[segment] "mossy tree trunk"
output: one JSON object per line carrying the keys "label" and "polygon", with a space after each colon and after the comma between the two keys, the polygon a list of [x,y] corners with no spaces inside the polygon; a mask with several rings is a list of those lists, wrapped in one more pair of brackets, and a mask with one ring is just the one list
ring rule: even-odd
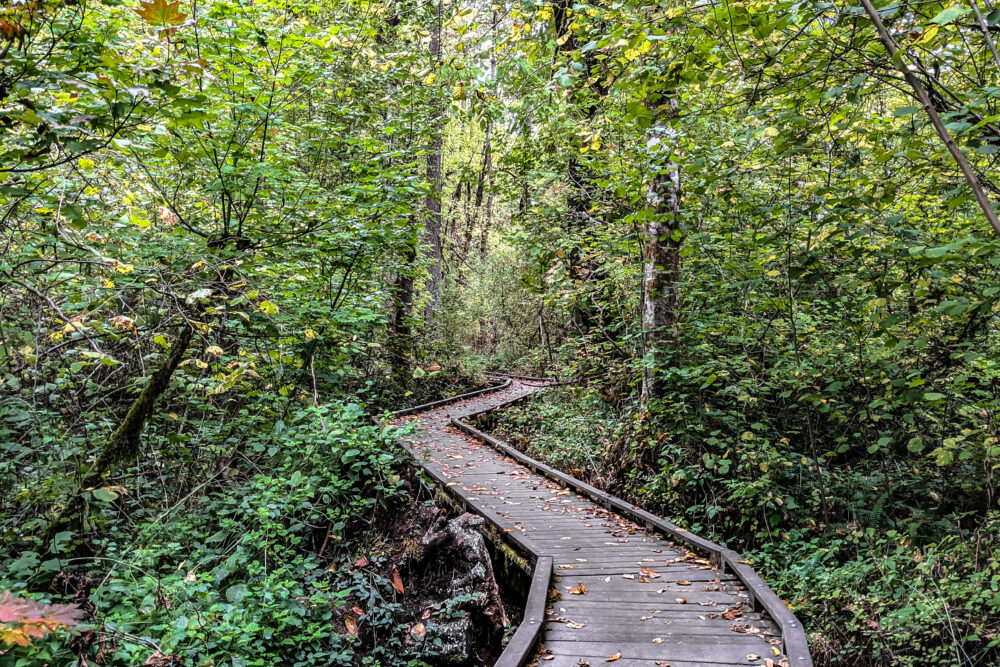
{"label": "mossy tree trunk", "polygon": [[141,433],[155,406],[156,401],[168,387],[172,376],[179,365],[193,338],[194,328],[185,323],[181,329],[164,363],[152,376],[132,405],[119,425],[111,435],[101,452],[85,486],[92,486],[113,466],[131,463],[138,457]]}

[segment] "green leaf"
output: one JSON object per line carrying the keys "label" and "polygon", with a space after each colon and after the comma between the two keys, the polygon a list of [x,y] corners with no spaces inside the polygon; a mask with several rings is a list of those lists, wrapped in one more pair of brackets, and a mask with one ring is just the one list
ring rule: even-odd
{"label": "green leaf", "polygon": [[50,553],[61,553],[72,539],[75,533],[72,531],[61,531],[54,536],[49,549]]}
{"label": "green leaf", "polygon": [[106,488],[96,488],[91,493],[96,500],[103,502],[111,502],[117,499],[118,495],[112,491]]}
{"label": "green leaf", "polygon": [[248,589],[246,585],[242,584],[236,584],[226,589],[225,596],[228,601],[235,604],[240,602],[246,596]]}
{"label": "green leaf", "polygon": [[950,23],[959,17],[969,12],[969,8],[958,5],[954,5],[943,10],[930,20],[931,22],[940,25],[945,25]]}

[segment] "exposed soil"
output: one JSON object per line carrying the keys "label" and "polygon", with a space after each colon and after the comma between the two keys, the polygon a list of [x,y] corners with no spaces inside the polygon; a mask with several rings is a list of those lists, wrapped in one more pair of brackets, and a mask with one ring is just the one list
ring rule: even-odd
{"label": "exposed soil", "polygon": [[[481,531],[482,518],[469,514],[455,515],[429,502],[418,500],[427,496],[411,470],[407,467],[403,484],[410,492],[398,506],[378,514],[374,527],[380,574],[390,580],[395,579],[405,592],[397,597],[399,608],[394,619],[409,628],[404,642],[422,653],[426,651],[435,655],[428,662],[445,665],[492,665],[502,650],[504,634],[510,624],[509,603],[516,617],[523,600],[505,601],[498,586],[488,542]],[[375,639],[366,637],[362,628],[360,636],[364,645]],[[345,617],[351,613],[348,608],[342,612]],[[437,639],[441,640],[440,647],[434,647]]]}

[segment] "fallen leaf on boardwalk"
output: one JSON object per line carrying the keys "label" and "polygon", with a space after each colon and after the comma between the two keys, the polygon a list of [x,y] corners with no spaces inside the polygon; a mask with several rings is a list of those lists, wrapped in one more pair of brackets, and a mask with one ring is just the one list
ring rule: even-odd
{"label": "fallen leaf on boardwalk", "polygon": [[349,635],[356,637],[358,636],[358,626],[357,621],[354,617],[350,616],[346,616],[344,620],[346,629]]}
{"label": "fallen leaf on boardwalk", "polygon": [[587,588],[582,582],[576,587],[570,588],[569,592],[574,595],[583,595],[587,593]]}
{"label": "fallen leaf on boardwalk", "polygon": [[579,623],[570,621],[565,624],[567,628],[574,629],[582,629],[587,624],[583,623]]}
{"label": "fallen leaf on boardwalk", "polygon": [[392,572],[392,586],[398,593],[402,594],[406,593],[402,582],[401,577],[396,567],[393,567]]}
{"label": "fallen leaf on boardwalk", "polygon": [[422,622],[418,622],[410,631],[413,636],[419,639],[423,639],[426,635],[426,627]]}
{"label": "fallen leaf on boardwalk", "polygon": [[760,633],[759,629],[753,626],[748,624],[742,625],[735,625],[731,627],[731,630],[735,632],[749,634],[755,634]]}
{"label": "fallen leaf on boardwalk", "polygon": [[747,654],[746,658],[747,660],[752,662],[760,660],[760,656],[755,654]]}
{"label": "fallen leaf on boardwalk", "polygon": [[641,572],[642,576],[646,578],[651,579],[659,578],[661,575],[653,571],[647,567],[642,567]]}
{"label": "fallen leaf on boardwalk", "polygon": [[590,663],[584,659],[580,658],[577,664],[581,667],[589,667]]}
{"label": "fallen leaf on boardwalk", "polygon": [[676,583],[681,586],[686,586],[691,585],[691,582],[686,580],[680,580],[676,582]]}
{"label": "fallen leaf on boardwalk", "polygon": [[560,566],[559,564],[559,569],[565,570],[569,570],[574,569],[574,566],[569,564],[561,564]]}
{"label": "fallen leaf on boardwalk", "polygon": [[545,661],[549,661],[553,660],[555,656],[550,654],[546,655],[542,655],[540,659]]}
{"label": "fallen leaf on boardwalk", "polygon": [[655,664],[658,667],[671,667],[668,665],[670,664],[665,661],[656,661]]}
{"label": "fallen leaf on boardwalk", "polygon": [[684,604],[687,602],[686,598],[677,598],[676,601],[679,604]]}
{"label": "fallen leaf on boardwalk", "polygon": [[634,574],[623,574],[622,577],[626,579],[633,580],[636,578]]}
{"label": "fallen leaf on boardwalk", "polygon": [[653,643],[658,644],[662,643],[663,641],[663,639],[658,637],[652,640]]}
{"label": "fallen leaf on boardwalk", "polygon": [[609,662],[616,661],[620,659],[622,654],[620,650],[613,655],[607,658],[606,661]]}
{"label": "fallen leaf on boardwalk", "polygon": [[771,649],[775,656],[780,655],[780,651],[777,647],[773,646],[771,646]]}

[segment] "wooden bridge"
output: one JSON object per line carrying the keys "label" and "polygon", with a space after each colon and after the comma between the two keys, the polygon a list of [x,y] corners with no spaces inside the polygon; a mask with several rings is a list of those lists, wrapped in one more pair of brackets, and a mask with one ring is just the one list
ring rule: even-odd
{"label": "wooden bridge", "polygon": [[712,665],[812,666],[806,639],[798,619],[735,552],[696,536],[645,511],[530,458],[510,446],[478,431],[461,420],[515,402],[545,387],[543,380],[511,376],[494,388],[396,413],[396,424],[418,419],[415,429],[403,442],[433,479],[471,511],[481,515],[531,562],[532,581],[522,623],[497,663],[497,667],[518,667],[524,664],[565,667],[614,663],[616,667],[706,667]]}

